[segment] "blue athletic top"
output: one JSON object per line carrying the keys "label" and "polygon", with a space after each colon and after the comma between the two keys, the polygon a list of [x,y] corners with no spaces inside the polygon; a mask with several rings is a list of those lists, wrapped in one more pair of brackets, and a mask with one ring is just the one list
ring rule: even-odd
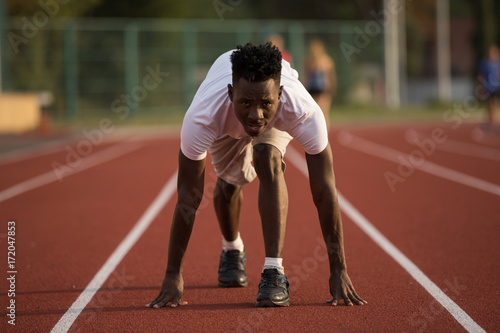
{"label": "blue athletic top", "polygon": [[495,60],[483,59],[479,65],[479,70],[480,74],[484,81],[482,82],[489,93],[500,93],[500,60]]}

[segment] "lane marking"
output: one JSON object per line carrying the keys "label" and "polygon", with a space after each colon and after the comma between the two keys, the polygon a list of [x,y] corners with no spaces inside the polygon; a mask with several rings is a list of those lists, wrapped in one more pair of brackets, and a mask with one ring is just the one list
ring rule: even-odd
{"label": "lane marking", "polygon": [[[76,142],[83,141],[89,141],[85,137],[79,136],[77,137],[73,137],[66,139],[62,139],[41,143],[34,146],[24,147],[4,153],[0,153],[0,166],[15,163],[34,158],[57,153],[58,151],[63,151],[66,146],[70,146]],[[151,133],[139,133],[129,141],[141,141],[162,139],[169,135],[173,136],[172,134],[161,132],[155,132]],[[131,135],[127,133],[123,134],[117,133],[112,135],[107,134],[108,137],[104,139],[99,143],[93,146],[105,143],[117,143],[120,141],[124,141],[123,137],[127,138]]]}
{"label": "lane marking", "polygon": [[[435,149],[461,155],[480,158],[496,161],[500,161],[500,150],[485,146],[471,143],[458,141],[447,138],[445,142],[441,143],[435,143]],[[416,145],[416,140],[430,139],[430,137],[416,131],[412,129],[408,129],[405,133],[405,139],[409,144]]]}
{"label": "lane marking", "polygon": [[33,158],[51,154],[55,153],[64,149],[65,145],[70,144],[77,139],[74,138],[70,140],[67,139],[54,141],[43,143],[33,146],[21,148],[0,155],[0,165],[10,164]]}
{"label": "lane marking", "polygon": [[61,318],[51,331],[53,333],[65,333],[70,329],[76,319],[120,263],[137,241],[147,229],[159,213],[164,206],[170,199],[176,190],[177,180],[177,170],[166,183],[158,195],[120,244],[111,255],[77,299]]}
{"label": "lane marking", "polygon": [[[411,164],[414,168],[432,175],[471,187],[480,190],[499,196],[500,196],[500,186],[489,182],[460,172],[434,163],[426,160],[419,164]],[[353,135],[346,131],[340,131],[338,137],[338,141],[345,146],[365,153],[370,155],[396,163],[400,163],[398,157],[402,157],[409,161],[410,155],[377,143],[363,139]]]}
{"label": "lane marking", "polygon": [[[395,246],[369,221],[338,191],[338,198],[341,209],[347,216],[379,246],[405,270],[436,300],[469,332],[486,332],[478,324],[421,271],[418,267]],[[290,145],[287,150],[287,157],[304,176],[308,177],[308,171],[306,162],[304,157]]]}
{"label": "lane marking", "polygon": [[90,168],[109,161],[139,149],[144,145],[133,143],[134,144],[127,143],[114,145],[113,146],[92,154],[87,157],[83,158],[78,166],[72,167],[66,164],[64,167],[71,169],[70,173],[60,175],[59,178],[54,170],[47,172],[24,181],[10,187],[1,191],[0,192],[0,203],[16,196],[45,185],[52,183]]}

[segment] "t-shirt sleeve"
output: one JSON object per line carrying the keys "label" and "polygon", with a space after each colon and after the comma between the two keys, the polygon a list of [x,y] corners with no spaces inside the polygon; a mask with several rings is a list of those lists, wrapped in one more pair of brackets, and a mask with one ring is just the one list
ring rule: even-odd
{"label": "t-shirt sleeve", "polygon": [[215,129],[210,126],[211,120],[210,115],[206,113],[196,112],[196,108],[201,106],[199,104],[193,103],[187,112],[184,118],[181,130],[181,151],[186,157],[192,160],[201,160],[206,157],[208,148],[215,140],[217,135]]}
{"label": "t-shirt sleeve", "polygon": [[326,122],[321,110],[305,115],[296,122],[290,130],[290,135],[295,138],[300,145],[304,148],[305,152],[311,155],[315,155],[320,153],[328,146],[328,139]]}
{"label": "t-shirt sleeve", "polygon": [[285,108],[288,109],[285,123],[287,123],[287,131],[304,149],[308,154],[313,155],[318,154],[324,150],[328,144],[328,132],[325,118],[321,109],[303,87],[294,92],[300,97],[294,99],[289,95],[285,98],[289,101]]}

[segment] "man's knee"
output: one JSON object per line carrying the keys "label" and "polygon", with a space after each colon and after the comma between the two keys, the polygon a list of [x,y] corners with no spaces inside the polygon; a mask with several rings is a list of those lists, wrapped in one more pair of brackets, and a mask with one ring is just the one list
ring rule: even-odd
{"label": "man's knee", "polygon": [[283,165],[281,152],[275,147],[271,145],[267,144],[258,144],[254,146],[253,153],[253,159],[254,167],[260,180],[269,177],[272,179],[283,172]]}

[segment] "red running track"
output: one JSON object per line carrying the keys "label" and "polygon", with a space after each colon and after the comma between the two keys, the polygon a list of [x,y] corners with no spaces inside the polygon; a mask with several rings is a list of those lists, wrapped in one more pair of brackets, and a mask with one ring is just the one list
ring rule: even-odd
{"label": "red running track", "polygon": [[[500,313],[496,298],[500,293],[498,283],[500,199],[495,190],[500,187],[499,161],[493,157],[500,153],[500,137],[479,135],[474,125],[466,124],[453,128],[442,123],[427,124],[362,126],[333,128],[331,134],[338,188],[343,198],[345,244],[349,273],[359,294],[369,302],[366,306],[328,306],[328,267],[318,221],[302,166],[300,149],[294,142],[289,149],[286,174],[290,203],[284,258],[285,269],[291,284],[291,307],[256,309],[254,305],[264,254],[260,223],[257,211],[257,181],[245,187],[241,229],[247,253],[248,288],[222,289],[217,287],[217,269],[221,246],[221,238],[210,199],[215,177],[210,167],[207,172],[205,197],[199,212],[186,258],[184,271],[185,289],[183,298],[190,304],[176,308],[148,309],[143,306],[157,296],[165,268],[170,221],[176,196],[168,186],[162,201],[155,201],[166,183],[174,184],[179,141],[176,135],[146,136],[133,140],[107,141],[97,146],[79,162],[73,162],[61,181],[54,176],[53,163],[66,164],[68,156],[67,145],[51,152],[11,163],[4,160],[0,166],[0,240],[4,259],[0,301],[3,309],[0,332],[49,332],[55,327],[58,332],[116,332],[176,331],[256,332],[311,331],[415,332],[500,331]],[[417,164],[433,163],[445,169],[448,175],[458,172],[487,184],[487,191],[417,169],[390,186],[386,178],[388,172],[399,176],[397,157],[411,155]],[[430,137],[437,128],[447,136],[419,160],[418,147],[406,139],[417,133],[419,142]],[[8,274],[8,221],[15,221],[15,274]],[[138,223],[145,227],[128,246],[119,247]],[[9,303],[15,299],[15,326],[9,324]],[[463,154],[471,150],[479,151],[486,146],[489,158]],[[10,283],[6,278],[15,275],[15,298],[9,295]],[[457,154],[445,149],[457,142],[461,144]],[[120,255],[113,263],[108,260],[117,249]],[[375,231],[364,231],[359,223],[374,227]],[[81,140],[67,144],[76,150]],[[103,273],[101,282],[95,279],[97,272]]]}

